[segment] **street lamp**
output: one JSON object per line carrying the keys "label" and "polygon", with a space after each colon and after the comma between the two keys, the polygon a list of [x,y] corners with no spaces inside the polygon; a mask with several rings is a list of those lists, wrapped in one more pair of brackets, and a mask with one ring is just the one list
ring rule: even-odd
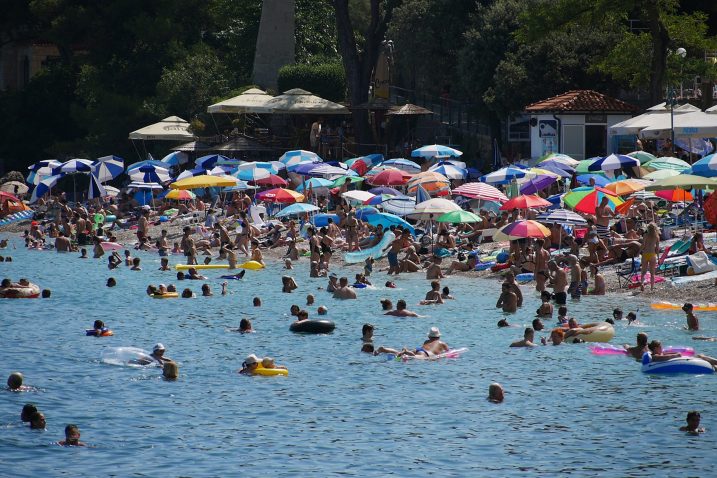
{"label": "street lamp", "polygon": [[[671,152],[674,157],[675,151],[675,145],[674,122],[674,109],[677,104],[677,100],[675,94],[674,87],[670,84],[668,87],[668,94],[667,103],[670,107],[671,131]],[[673,53],[681,58],[685,58],[687,53],[684,48],[680,47]],[[681,84],[681,97],[682,95],[682,82]]]}

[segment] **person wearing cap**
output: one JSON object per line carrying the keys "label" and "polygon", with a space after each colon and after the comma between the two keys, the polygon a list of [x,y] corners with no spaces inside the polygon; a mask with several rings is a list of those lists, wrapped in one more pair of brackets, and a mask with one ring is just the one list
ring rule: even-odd
{"label": "person wearing cap", "polygon": [[328,292],[335,292],[338,287],[339,287],[338,282],[338,278],[337,274],[333,272],[329,274],[329,281],[327,285],[326,290]]}
{"label": "person wearing cap", "polygon": [[426,357],[433,355],[438,355],[447,352],[449,349],[448,345],[444,342],[440,340],[441,334],[438,327],[431,327],[428,334],[428,339],[423,343],[422,347],[416,348],[416,355],[425,354]]}
{"label": "person wearing cap", "polygon": [[7,380],[7,385],[9,390],[14,391],[24,391],[28,388],[23,386],[23,377],[22,373],[18,372],[14,372],[10,374]]}
{"label": "person wearing cap", "polygon": [[172,361],[173,360],[165,356],[164,355],[165,351],[165,347],[162,343],[158,343],[154,345],[153,350],[150,356],[153,359],[161,365],[162,365],[166,362]]}
{"label": "person wearing cap", "polygon": [[290,261],[295,261],[299,259],[299,252],[297,248],[296,243],[292,237],[287,237],[285,240],[287,246],[287,250],[285,254],[286,259]]}
{"label": "person wearing cap", "polygon": [[249,354],[251,355],[247,356],[242,364],[242,369],[238,372],[241,374],[253,374],[256,369],[259,365],[259,361],[258,357],[254,354]]}

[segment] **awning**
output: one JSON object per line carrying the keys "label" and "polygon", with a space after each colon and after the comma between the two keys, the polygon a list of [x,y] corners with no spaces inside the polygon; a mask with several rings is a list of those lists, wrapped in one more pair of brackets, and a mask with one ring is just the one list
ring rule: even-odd
{"label": "awning", "polygon": [[134,131],[129,134],[129,139],[136,140],[155,140],[174,141],[189,140],[194,139],[194,135],[189,132],[189,123],[186,121],[176,116],[170,116],[156,123]]}

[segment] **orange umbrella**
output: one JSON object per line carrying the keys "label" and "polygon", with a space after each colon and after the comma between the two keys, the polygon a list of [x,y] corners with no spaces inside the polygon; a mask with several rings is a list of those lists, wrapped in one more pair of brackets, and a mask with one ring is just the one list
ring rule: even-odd
{"label": "orange umbrella", "polygon": [[504,203],[500,208],[500,210],[528,209],[545,207],[553,205],[550,202],[536,195],[520,195]]}
{"label": "orange umbrella", "polygon": [[611,191],[618,196],[626,196],[645,189],[646,185],[638,181],[631,179],[627,179],[607,184],[604,189]]}
{"label": "orange umbrella", "polygon": [[429,193],[433,193],[448,190],[451,181],[443,175],[439,173],[431,171],[426,171],[416,175],[408,181],[407,186],[409,193],[415,192],[419,185]]}
{"label": "orange umbrella", "polygon": [[659,197],[667,200],[671,202],[690,202],[694,199],[692,195],[689,191],[681,189],[676,189],[672,190],[666,190],[656,191],[655,195]]}

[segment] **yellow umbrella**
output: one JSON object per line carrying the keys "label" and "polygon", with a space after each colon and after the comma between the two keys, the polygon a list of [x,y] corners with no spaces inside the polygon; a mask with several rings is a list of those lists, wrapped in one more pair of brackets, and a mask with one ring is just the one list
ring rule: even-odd
{"label": "yellow umbrella", "polygon": [[236,186],[238,182],[238,179],[230,176],[221,176],[201,175],[183,179],[174,183],[170,184],[170,188],[175,189],[190,189],[210,187],[219,187]]}
{"label": "yellow umbrella", "polygon": [[631,179],[627,179],[607,184],[604,189],[611,191],[618,196],[626,196],[645,189],[646,185],[642,182]]}

